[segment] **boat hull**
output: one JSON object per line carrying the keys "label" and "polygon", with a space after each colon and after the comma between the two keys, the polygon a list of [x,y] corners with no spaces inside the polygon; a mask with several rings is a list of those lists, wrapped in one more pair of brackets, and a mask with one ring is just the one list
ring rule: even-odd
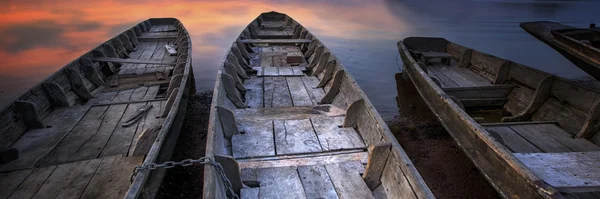
{"label": "boat hull", "polygon": [[567,37],[560,32],[562,30],[577,30],[573,27],[551,22],[526,22],[519,25],[529,33],[554,49],[577,66],[598,80],[600,80],[600,52],[598,49],[586,44],[584,44],[571,38]]}

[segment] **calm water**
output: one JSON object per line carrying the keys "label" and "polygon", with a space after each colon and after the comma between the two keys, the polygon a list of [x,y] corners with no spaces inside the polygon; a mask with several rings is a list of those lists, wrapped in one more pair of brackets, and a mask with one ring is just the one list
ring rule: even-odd
{"label": "calm water", "polygon": [[556,52],[528,34],[517,25],[521,22],[536,20],[552,20],[576,26],[586,26],[590,23],[600,23],[600,2],[563,1],[489,0],[472,1],[457,0],[450,4],[445,0],[367,1],[312,1],[299,3],[287,1],[262,1],[258,2],[238,1],[173,1],[169,3],[146,1],[129,2],[109,1],[96,1],[84,3],[80,1],[68,1],[57,3],[30,3],[8,0],[0,8],[0,108],[67,63],[101,43],[137,23],[150,17],[175,17],[180,19],[192,35],[194,56],[193,63],[197,89],[212,89],[216,73],[227,48],[243,28],[261,12],[274,10],[286,13],[301,23],[325,43],[350,71],[384,118],[389,118],[398,113],[394,100],[396,95],[394,75],[401,67],[396,46],[397,41],[409,36],[439,36],[476,49],[518,62],[561,76],[571,78],[590,78]]}

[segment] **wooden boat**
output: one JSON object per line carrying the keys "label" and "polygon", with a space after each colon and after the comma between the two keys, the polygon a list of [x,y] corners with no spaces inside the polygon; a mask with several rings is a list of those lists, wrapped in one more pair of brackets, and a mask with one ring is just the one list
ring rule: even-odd
{"label": "wooden boat", "polygon": [[557,23],[545,21],[539,21],[537,22],[531,22],[521,23],[520,26],[529,33],[553,48],[590,75],[599,80],[600,80],[600,28],[596,28],[594,24],[590,24],[590,28],[577,28]]}
{"label": "wooden boat", "polygon": [[[260,15],[246,27],[232,45],[217,75],[210,116],[206,154],[222,165],[224,172],[219,172],[213,167],[205,166],[203,198],[223,198],[237,194],[244,198],[433,198],[432,194],[409,159],[367,97],[335,56],[309,31],[287,15],[275,12],[268,12]],[[232,185],[227,187],[221,177],[225,173]]]}
{"label": "wooden boat", "polygon": [[[131,175],[134,168],[143,163],[162,161],[169,158],[184,116],[189,93],[194,92],[190,58],[191,49],[189,35],[181,23],[174,18],[158,18],[147,20],[105,42],[71,62],[26,92],[0,112],[0,149],[2,153],[0,168],[0,198],[117,198],[137,196],[141,189],[160,182],[161,173],[140,170],[131,184]],[[169,52],[164,45],[169,45]]]}
{"label": "wooden boat", "polygon": [[410,78],[429,107],[463,150],[500,194],[507,198],[566,198],[574,195],[580,198],[595,198],[599,196],[600,180],[598,164],[600,160],[600,136],[599,132],[600,106],[600,91],[586,88],[566,79],[554,76],[545,72],[471,49],[440,38],[411,37],[398,42],[398,48],[404,64],[404,72]]}

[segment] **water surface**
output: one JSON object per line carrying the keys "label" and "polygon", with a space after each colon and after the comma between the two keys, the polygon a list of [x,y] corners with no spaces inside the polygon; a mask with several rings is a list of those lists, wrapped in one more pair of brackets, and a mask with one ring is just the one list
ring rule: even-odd
{"label": "water surface", "polygon": [[218,68],[231,42],[249,22],[262,12],[273,10],[286,13],[302,24],[325,43],[348,69],[386,120],[398,113],[394,99],[396,95],[394,73],[399,72],[402,64],[399,59],[396,44],[398,40],[411,36],[430,36],[443,37],[463,45],[537,68],[566,78],[589,78],[587,75],[556,52],[525,32],[518,26],[519,22],[538,20],[551,20],[575,26],[586,26],[590,23],[598,23],[600,3],[583,1],[558,1],[486,0],[474,1],[460,0],[449,3],[445,0],[365,1],[354,0],[292,2],[271,0],[258,2],[242,1],[171,1],[167,2],[139,1],[128,2],[114,1],[66,1],[55,3],[33,3],[18,1],[9,1],[0,6],[0,64],[0,107],[11,101],[67,63],[115,35],[150,17],[175,17],[181,20],[192,36],[193,48],[193,64],[197,89],[212,89]]}

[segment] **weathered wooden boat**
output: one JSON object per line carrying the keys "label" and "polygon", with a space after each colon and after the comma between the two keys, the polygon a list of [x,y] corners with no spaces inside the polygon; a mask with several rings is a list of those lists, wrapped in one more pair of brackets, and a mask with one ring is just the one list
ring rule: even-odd
{"label": "weathered wooden boat", "polygon": [[581,198],[595,198],[599,196],[600,186],[599,166],[600,156],[600,136],[599,132],[600,108],[600,91],[586,88],[566,79],[554,76],[545,72],[484,53],[450,42],[442,38],[411,37],[398,42],[398,48],[404,64],[404,72],[410,78],[429,107],[460,146],[499,193],[506,198],[566,198],[574,196]]}
{"label": "weathered wooden boat", "polygon": [[553,48],[564,56],[580,68],[595,78],[600,80],[600,29],[591,24],[589,28],[577,28],[553,22],[543,21],[536,22],[531,22],[521,23],[520,26],[529,33]]}
{"label": "weathered wooden boat", "polygon": [[143,188],[151,194],[152,186],[160,183],[161,172],[139,171],[131,184],[131,175],[136,165],[168,159],[178,135],[187,104],[187,96],[194,91],[190,58],[191,49],[189,35],[181,23],[174,18],[157,18],[147,20],[103,43],[65,66],[32,88],[2,110],[0,114],[0,148],[2,155],[0,166],[0,198],[117,198],[137,196]]}
{"label": "weathered wooden boat", "polygon": [[[224,171],[220,172],[209,166],[205,167],[203,197],[208,198],[223,198],[237,194],[244,198],[433,198],[432,194],[407,156],[366,96],[336,57],[309,31],[287,15],[275,12],[263,13],[248,25],[233,43],[218,73],[213,96],[209,126],[206,154],[222,165]],[[231,183],[224,183],[220,175],[225,174]]]}

